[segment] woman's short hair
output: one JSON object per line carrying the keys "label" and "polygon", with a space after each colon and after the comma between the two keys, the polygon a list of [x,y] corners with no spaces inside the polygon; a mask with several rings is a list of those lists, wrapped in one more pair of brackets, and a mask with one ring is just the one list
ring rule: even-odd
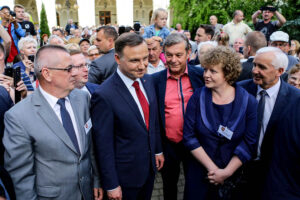
{"label": "woman's short hair", "polygon": [[98,47],[97,49],[97,46],[93,45],[91,45],[88,50],[89,51],[87,51],[89,55],[91,53],[89,52],[96,49],[97,50],[98,50],[99,53]]}
{"label": "woman's short hair", "polygon": [[297,64],[293,66],[288,72],[288,76],[289,76],[300,71],[300,64]]}
{"label": "woman's short hair", "polygon": [[220,46],[210,49],[206,52],[205,52],[201,58],[200,62],[202,66],[207,66],[205,67],[214,66],[220,64],[222,64],[222,70],[224,74],[225,79],[231,86],[236,81],[239,76],[242,69],[241,67],[239,55],[232,49],[228,47],[223,46]]}
{"label": "woman's short hair", "polygon": [[80,46],[76,43],[70,43],[66,45],[65,44],[65,48],[69,51],[71,49],[75,50],[79,50],[80,52]]}
{"label": "woman's short hair", "polygon": [[19,42],[18,41],[18,46],[19,50],[23,50],[25,44],[32,43],[37,47],[37,42],[32,36],[29,36],[21,38]]}

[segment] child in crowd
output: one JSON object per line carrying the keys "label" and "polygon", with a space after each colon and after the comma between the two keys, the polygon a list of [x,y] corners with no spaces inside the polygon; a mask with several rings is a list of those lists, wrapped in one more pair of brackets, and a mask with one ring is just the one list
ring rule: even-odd
{"label": "child in crowd", "polygon": [[146,38],[150,38],[153,36],[158,36],[165,40],[165,39],[170,33],[166,26],[168,16],[168,12],[164,9],[163,8],[159,8],[155,10],[152,16],[152,20],[153,24],[145,28],[144,31],[143,37]]}

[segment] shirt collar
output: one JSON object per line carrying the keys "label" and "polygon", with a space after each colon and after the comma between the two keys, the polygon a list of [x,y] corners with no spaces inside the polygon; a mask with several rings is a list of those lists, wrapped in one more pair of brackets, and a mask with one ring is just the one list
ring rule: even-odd
{"label": "shirt collar", "polygon": [[[188,75],[188,67],[186,64],[186,68],[184,72],[181,76]],[[167,78],[171,78],[169,77],[174,78],[170,73],[168,68],[167,70]]]}
{"label": "shirt collar", "polygon": [[160,60],[158,65],[156,66],[158,67],[154,67],[149,61],[148,66],[149,68],[149,66],[154,68],[165,67],[164,63]]}
{"label": "shirt collar", "polygon": [[130,78],[123,74],[119,68],[118,66],[117,71],[117,72],[120,77],[128,89],[129,89],[134,86],[131,85],[135,82],[133,81],[138,81],[140,85],[142,84],[140,78],[139,78],[135,80],[130,79]]}
{"label": "shirt collar", "polygon": [[[280,87],[281,82],[280,77],[278,81],[274,86],[273,86],[269,88],[266,90],[264,91],[266,91],[269,97],[271,97],[277,94],[278,94]],[[265,89],[262,88],[258,85],[257,96],[260,92],[261,91]]]}
{"label": "shirt collar", "polygon": [[[40,84],[39,87],[40,91],[49,104],[50,104],[51,108],[55,108],[53,107],[58,103],[56,102],[60,99],[48,93],[44,90],[42,88]],[[69,101],[68,97],[64,98],[68,101]]]}

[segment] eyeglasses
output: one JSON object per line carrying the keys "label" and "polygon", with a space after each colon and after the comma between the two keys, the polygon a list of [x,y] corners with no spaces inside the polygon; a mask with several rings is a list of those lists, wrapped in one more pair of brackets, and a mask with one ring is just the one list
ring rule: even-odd
{"label": "eyeglasses", "polygon": [[100,53],[96,53],[94,54],[90,54],[87,56],[98,56],[99,54]]}
{"label": "eyeglasses", "polygon": [[276,46],[283,47],[287,46],[287,43],[271,43],[271,46],[276,47]]}
{"label": "eyeglasses", "polygon": [[61,68],[47,67],[47,69],[54,70],[59,70],[64,71],[71,72],[71,71],[74,66],[73,65],[69,65],[69,66],[65,68]]}
{"label": "eyeglasses", "polygon": [[87,63],[85,63],[77,66],[73,65],[73,68],[79,69],[87,66]]}

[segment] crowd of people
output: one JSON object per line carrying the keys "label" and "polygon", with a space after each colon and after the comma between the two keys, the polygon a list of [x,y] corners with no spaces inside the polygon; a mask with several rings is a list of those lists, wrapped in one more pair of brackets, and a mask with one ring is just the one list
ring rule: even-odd
{"label": "crowd of people", "polygon": [[144,27],[137,23],[132,27],[105,25],[96,28],[80,27],[70,19],[65,28],[53,27],[50,35],[38,33],[22,5],[15,5],[12,11],[7,5],[0,8],[0,132],[2,141],[0,148],[0,200],[26,199],[93,200],[151,200],[155,176],[158,171],[162,174],[164,200],[176,200],[181,166],[183,166],[185,179],[184,200],[210,199],[215,200],[245,200],[252,199],[273,200],[300,199],[300,125],[300,46],[298,40],[292,40],[287,33],[278,30],[287,20],[272,6],[262,7],[252,15],[254,31],[243,21],[244,15],[241,10],[234,11],[232,21],[224,25],[218,23],[218,18],[214,15],[209,18],[210,24],[199,25],[193,41],[190,30],[183,30],[181,24],[176,24],[175,29],[167,27],[168,11],[161,8],[154,11],[151,25]]}

